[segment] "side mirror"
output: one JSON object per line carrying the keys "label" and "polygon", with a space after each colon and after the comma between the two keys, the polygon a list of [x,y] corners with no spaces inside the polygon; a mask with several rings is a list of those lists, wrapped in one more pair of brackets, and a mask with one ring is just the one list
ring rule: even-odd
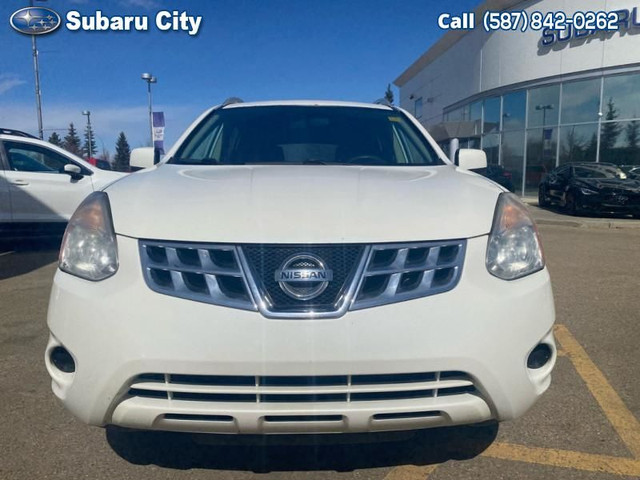
{"label": "side mirror", "polygon": [[136,148],[131,151],[130,158],[130,165],[132,168],[132,170],[136,170],[153,167],[155,164],[155,153],[153,147],[143,147],[139,148]]}
{"label": "side mirror", "polygon": [[455,160],[455,164],[461,168],[467,170],[471,170],[487,168],[487,159],[486,154],[484,151],[477,149],[459,149],[456,153]]}
{"label": "side mirror", "polygon": [[71,178],[76,180],[81,178],[83,177],[82,170],[78,165],[74,164],[66,164],[63,169],[64,173],[65,173],[69,174]]}

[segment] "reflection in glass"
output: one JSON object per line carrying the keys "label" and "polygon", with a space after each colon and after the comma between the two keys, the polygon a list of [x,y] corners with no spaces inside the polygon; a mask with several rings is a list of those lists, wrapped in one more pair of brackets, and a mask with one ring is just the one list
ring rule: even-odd
{"label": "reflection in glass", "polygon": [[515,131],[513,132],[507,132],[502,134],[502,166],[508,171],[512,172],[512,178],[516,193],[521,193],[521,189],[523,173],[524,149],[524,131]]}
{"label": "reflection in glass", "polygon": [[523,89],[523,91],[514,92],[504,96],[503,99],[503,130],[508,130],[523,129],[525,124],[526,97],[526,93]]}
{"label": "reflection in glass", "polygon": [[461,108],[455,110],[448,113],[448,117],[447,121],[450,122],[457,122],[462,121],[463,117],[463,112]]}
{"label": "reflection in glass", "polygon": [[616,110],[616,118],[621,119],[637,118],[640,117],[640,74],[634,74],[630,75],[625,75],[608,77],[604,79],[604,83],[603,102],[607,103],[611,102]]}
{"label": "reflection in glass", "polygon": [[484,120],[483,133],[488,133],[497,132],[500,128],[500,97],[495,97],[493,98],[489,98],[484,101]]}
{"label": "reflection in glass", "polygon": [[481,101],[470,104],[469,119],[473,124],[473,133],[477,135],[481,133],[482,106],[482,102]]}
{"label": "reflection in glass", "polygon": [[554,85],[552,86],[544,87],[533,89],[529,91],[529,100],[528,127],[535,127],[551,125],[557,125],[559,116],[559,105],[560,85]]}
{"label": "reflection in glass", "polygon": [[626,122],[613,122],[603,123],[601,129],[600,162],[612,163],[620,165],[640,165],[640,121],[635,120]]}
{"label": "reflection in glass", "polygon": [[563,124],[598,121],[598,117],[600,102],[600,79],[589,80],[563,84],[561,121]]}
{"label": "reflection in glass", "polygon": [[586,125],[578,125],[562,126],[560,132],[560,150],[559,163],[562,164],[572,162],[596,162],[597,142],[598,128],[597,124],[588,124]]}
{"label": "reflection in glass", "polygon": [[527,160],[525,178],[525,194],[535,194],[538,190],[539,183],[545,175],[555,167],[557,146],[557,128],[542,128],[527,131]]}
{"label": "reflection in glass", "polygon": [[499,134],[490,134],[484,136],[482,140],[482,148],[485,152],[487,156],[487,161],[489,165],[499,165],[499,144],[500,138]]}

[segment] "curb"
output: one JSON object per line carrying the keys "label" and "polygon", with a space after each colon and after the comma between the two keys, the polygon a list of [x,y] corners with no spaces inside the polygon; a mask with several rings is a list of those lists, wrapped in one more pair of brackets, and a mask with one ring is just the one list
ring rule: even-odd
{"label": "curb", "polygon": [[[595,218],[575,217],[566,216],[551,210],[540,208],[538,205],[537,198],[527,197],[520,198],[528,207],[537,225],[551,225],[578,228],[617,229],[640,229],[640,220],[624,219]],[[552,218],[556,216],[560,218]]]}

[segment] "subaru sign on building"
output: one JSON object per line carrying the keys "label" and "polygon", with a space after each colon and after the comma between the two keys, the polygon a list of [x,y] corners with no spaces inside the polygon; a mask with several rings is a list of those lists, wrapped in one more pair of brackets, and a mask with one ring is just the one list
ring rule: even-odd
{"label": "subaru sign on building", "polygon": [[[446,33],[394,81],[400,89],[400,106],[414,113],[436,139],[446,148],[455,138],[461,147],[482,148],[487,154],[489,163],[501,165],[511,173],[517,192],[526,195],[536,194],[541,178],[554,167],[563,163],[583,161],[635,165],[640,163],[640,2],[631,0],[567,0],[560,2],[553,0],[524,1],[500,0],[484,2],[475,9],[473,28],[457,28],[450,18],[441,19]],[[500,29],[500,22],[510,19],[520,22],[512,28]],[[532,28],[532,22],[556,22],[545,27]],[[494,19],[498,28],[490,27]]]}

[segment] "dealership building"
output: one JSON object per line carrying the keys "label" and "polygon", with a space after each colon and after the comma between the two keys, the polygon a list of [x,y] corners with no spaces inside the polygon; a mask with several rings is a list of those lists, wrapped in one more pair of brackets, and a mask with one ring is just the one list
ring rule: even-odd
{"label": "dealership building", "polygon": [[[449,30],[393,82],[400,89],[400,105],[414,114],[447,152],[450,145],[466,148],[482,148],[487,154],[489,163],[502,165],[511,174],[518,194],[536,195],[541,177],[556,166],[569,162],[608,162],[623,165],[640,164],[640,0],[540,0],[536,1],[488,0],[476,8],[476,28],[471,30]],[[569,17],[581,10],[618,12],[619,31],[599,32],[571,28],[561,31],[502,31],[486,32],[481,23],[486,10],[538,12],[546,13],[561,10]]]}

